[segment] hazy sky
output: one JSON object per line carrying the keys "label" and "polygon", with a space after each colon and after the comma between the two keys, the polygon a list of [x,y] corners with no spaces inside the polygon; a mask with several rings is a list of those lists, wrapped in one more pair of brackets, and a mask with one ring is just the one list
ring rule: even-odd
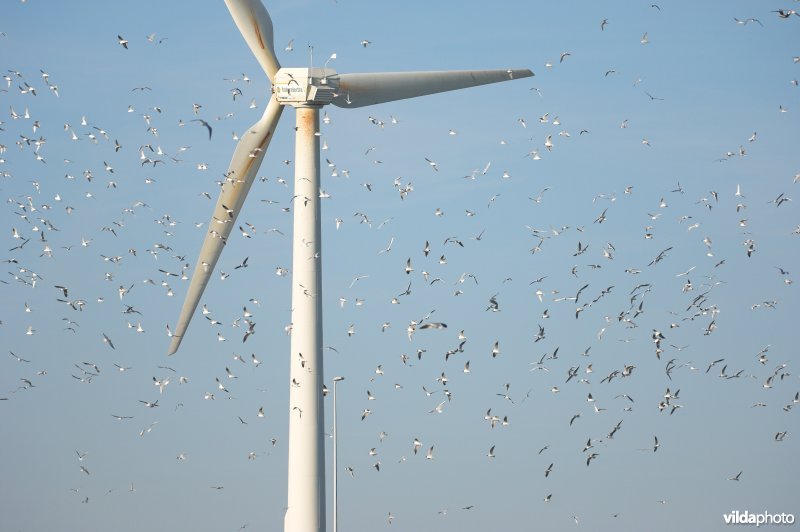
{"label": "hazy sky", "polygon": [[[353,110],[328,107],[322,128],[323,255],[325,377],[345,376],[338,388],[340,529],[345,530],[590,530],[718,530],[731,510],[797,514],[798,395],[797,340],[800,222],[797,208],[800,17],[775,13],[794,2],[505,2],[339,2],[269,2],[278,58],[284,66],[321,66],[333,52],[337,72],[531,68],[533,78]],[[201,303],[179,353],[167,358],[167,327],[174,327],[202,240],[238,135],[262,115],[270,85],[221,2],[4,1],[0,9],[0,176],[3,271],[0,288],[0,423],[1,437],[0,528],[8,531],[281,530],[286,503],[291,245],[294,110],[286,110],[260,172]],[[406,334],[410,322],[424,319],[448,326]],[[245,344],[245,317],[259,324]]]}

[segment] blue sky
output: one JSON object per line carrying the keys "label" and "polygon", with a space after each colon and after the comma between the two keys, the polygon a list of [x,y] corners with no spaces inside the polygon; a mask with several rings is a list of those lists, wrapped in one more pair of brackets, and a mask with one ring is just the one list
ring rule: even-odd
{"label": "blue sky", "polygon": [[[798,178],[798,17],[778,18],[778,2],[514,2],[495,9],[483,2],[270,2],[277,54],[284,67],[317,64],[335,52],[338,72],[531,68],[533,78],[353,110],[330,107],[322,124],[323,252],[325,377],[345,376],[338,389],[341,530],[566,530],[576,527],[597,530],[723,529],[722,514],[735,510],[796,513],[798,369],[792,316],[797,316],[798,218],[794,197]],[[239,220],[252,238],[234,231],[203,298],[217,326],[198,313],[177,355],[164,354],[189,282],[173,275],[194,264],[222,179],[239,135],[262,114],[270,86],[222,3],[96,2],[28,2],[6,1],[0,9],[0,103],[3,275],[0,284],[0,406],[3,446],[0,510],[3,530],[273,530],[283,527],[286,481],[291,244],[294,111],[286,111]],[[449,327],[406,336],[407,325],[430,313]],[[166,164],[142,166],[139,149],[149,143]],[[243,307],[258,324],[257,333],[242,344]],[[411,281],[413,294],[391,304]],[[488,409],[508,425],[484,419]],[[170,380],[161,394],[153,380]],[[195,121],[208,120],[213,136]],[[500,311],[486,311],[495,296]]]}

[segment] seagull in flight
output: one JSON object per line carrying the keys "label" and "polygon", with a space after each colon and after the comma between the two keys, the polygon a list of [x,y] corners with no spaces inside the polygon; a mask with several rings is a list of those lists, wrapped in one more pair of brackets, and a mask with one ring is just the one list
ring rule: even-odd
{"label": "seagull in flight", "polygon": [[109,337],[104,333],[102,333],[104,343],[108,344],[111,349],[115,349],[113,344]]}
{"label": "seagull in flight", "polygon": [[211,140],[212,132],[212,128],[208,122],[202,119],[192,119],[192,121],[200,122],[202,126],[206,127],[208,129],[209,139],[210,140]]}
{"label": "seagull in flight", "polygon": [[763,27],[763,25],[758,19],[754,18],[749,18],[742,20],[734,17],[735,22],[739,25],[746,25],[750,22],[755,22],[759,24],[759,25]]}

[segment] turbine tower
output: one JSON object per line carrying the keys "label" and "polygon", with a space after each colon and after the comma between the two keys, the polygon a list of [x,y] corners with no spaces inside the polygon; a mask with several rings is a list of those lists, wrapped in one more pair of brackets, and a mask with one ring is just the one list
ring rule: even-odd
{"label": "turbine tower", "polygon": [[320,185],[319,109],[328,103],[343,108],[353,108],[532,76],[531,70],[496,70],[339,74],[329,68],[281,68],[274,51],[272,20],[260,0],[224,0],[234,21],[272,84],[270,99],[262,117],[240,136],[195,267],[168,352],[170,356],[177,351],[262,162],[284,107],[291,106],[296,110],[296,137],[293,224],[292,307],[291,313],[288,484],[288,502],[284,525],[285,532],[326,530],[325,502],[322,319]]}

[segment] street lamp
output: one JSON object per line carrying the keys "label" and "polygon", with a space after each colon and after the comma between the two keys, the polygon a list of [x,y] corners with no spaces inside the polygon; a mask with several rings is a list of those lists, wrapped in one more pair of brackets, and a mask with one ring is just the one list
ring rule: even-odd
{"label": "street lamp", "polygon": [[338,532],[338,515],[337,492],[337,474],[338,470],[337,461],[337,440],[338,436],[336,411],[336,384],[345,378],[341,376],[333,377],[333,532]]}
{"label": "street lamp", "polygon": [[321,84],[326,85],[327,83],[327,66],[330,61],[335,59],[337,58],[337,54],[336,53],[332,53],[329,58],[324,64],[322,77],[320,81]]}

